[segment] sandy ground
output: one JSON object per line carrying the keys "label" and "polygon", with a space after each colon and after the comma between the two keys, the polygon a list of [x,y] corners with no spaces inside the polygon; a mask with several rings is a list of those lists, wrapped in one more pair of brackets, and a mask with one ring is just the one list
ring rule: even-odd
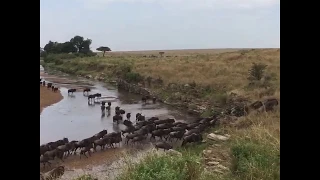
{"label": "sandy ground", "polygon": [[48,89],[48,88],[41,85],[40,86],[40,115],[44,107],[46,107],[56,103],[63,99],[62,95],[61,95],[60,91],[56,92],[54,92],[50,89],[52,88]]}

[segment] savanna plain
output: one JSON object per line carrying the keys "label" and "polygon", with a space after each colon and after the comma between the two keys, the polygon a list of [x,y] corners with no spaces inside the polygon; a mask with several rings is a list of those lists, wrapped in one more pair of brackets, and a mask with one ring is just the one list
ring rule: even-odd
{"label": "savanna plain", "polygon": [[[270,98],[276,98],[280,103],[280,49],[207,49],[203,50],[171,50],[153,51],[117,52],[106,52],[104,58],[99,52],[97,56],[89,57],[81,57],[70,54],[49,54],[44,58],[43,67],[56,70],[75,75],[96,79],[107,82],[119,79],[146,88],[165,103],[189,113],[193,113],[200,117],[206,117],[219,116],[219,126],[208,130],[205,134],[201,144],[191,144],[174,149],[183,156],[173,156],[163,153],[149,153],[141,161],[133,163],[129,160],[124,166],[124,171],[116,178],[120,180],[214,180],[275,180],[280,179],[280,104],[269,111],[251,108],[250,104]],[[59,96],[59,93],[49,94],[43,94],[40,87],[40,112],[42,104],[48,105],[54,102],[48,102],[51,96]],[[206,135],[214,132],[216,134],[229,135],[227,140],[215,141],[208,139]],[[95,178],[87,173],[77,179],[89,180]]]}

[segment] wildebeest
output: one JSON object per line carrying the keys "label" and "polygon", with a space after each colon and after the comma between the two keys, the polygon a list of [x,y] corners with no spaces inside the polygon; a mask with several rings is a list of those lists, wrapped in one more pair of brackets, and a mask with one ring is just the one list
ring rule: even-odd
{"label": "wildebeest", "polygon": [[126,116],[127,120],[129,120],[130,122],[131,114],[132,113],[127,113]]}
{"label": "wildebeest", "polygon": [[52,91],[57,92],[58,91],[58,87],[54,87],[54,90]]}
{"label": "wildebeest", "polygon": [[88,96],[88,93],[92,90],[89,88],[84,88],[83,91],[83,95],[87,94]]}
{"label": "wildebeest", "polygon": [[146,103],[147,99],[146,96],[142,96],[141,100],[142,100],[143,103]]}
{"label": "wildebeest", "polygon": [[174,147],[169,144],[165,142],[158,142],[155,144],[155,148],[158,150],[159,149],[163,149],[164,151],[167,150],[171,149]]}
{"label": "wildebeest", "polygon": [[68,89],[68,94],[70,93],[74,94],[72,93],[76,92],[76,89],[72,88],[74,89]]}
{"label": "wildebeest", "polygon": [[41,157],[40,155],[40,163],[42,163],[45,169],[45,165],[48,164],[50,167],[51,165],[52,164],[48,161],[50,160],[48,156],[46,156],[42,155]]}
{"label": "wildebeest", "polygon": [[103,113],[105,109],[105,105],[101,105],[101,110]]}
{"label": "wildebeest", "polygon": [[118,115],[114,115],[116,116],[113,116],[113,122],[117,122],[118,125],[120,120],[121,121],[122,120],[122,116]]}
{"label": "wildebeest", "polygon": [[83,155],[87,158],[89,157],[85,154],[87,153],[89,154],[90,157],[91,155],[91,148],[93,148],[93,144],[91,142],[89,145],[81,148],[80,153],[80,158],[81,160],[81,155]]}
{"label": "wildebeest", "polygon": [[44,87],[46,85],[46,81],[43,81],[42,84]]}
{"label": "wildebeest", "polygon": [[132,122],[128,120],[124,120],[123,123],[125,126],[130,127],[128,126],[133,126],[133,123]]}
{"label": "wildebeest", "polygon": [[47,87],[48,89],[52,87],[53,83],[47,83]]}
{"label": "wildebeest", "polygon": [[201,134],[198,134],[194,133],[188,136],[185,136],[183,139],[182,145],[180,146],[183,146],[188,143],[197,142],[201,142],[203,139]]}
{"label": "wildebeest", "polygon": [[169,119],[160,120],[156,120],[153,122],[157,125],[168,123],[173,123],[176,121],[173,119],[167,118]]}
{"label": "wildebeest", "polygon": [[111,106],[111,102],[108,102],[108,106]]}
{"label": "wildebeest", "polygon": [[55,86],[52,85],[51,88],[52,91],[54,91]]}
{"label": "wildebeest", "polygon": [[125,110],[121,109],[119,111],[121,115],[125,114]]}
{"label": "wildebeest", "polygon": [[153,97],[152,100],[155,105],[156,102],[156,97]]}
{"label": "wildebeest", "polygon": [[169,135],[169,140],[172,141],[173,139],[180,140],[183,138],[185,131],[173,131],[175,132],[170,132]]}

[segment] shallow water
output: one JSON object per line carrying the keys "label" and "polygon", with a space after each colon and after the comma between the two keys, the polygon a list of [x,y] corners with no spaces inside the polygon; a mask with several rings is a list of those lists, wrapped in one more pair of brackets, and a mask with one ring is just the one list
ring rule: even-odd
{"label": "shallow water", "polygon": [[[104,96],[109,96],[116,97],[115,102],[112,102],[110,114],[109,117],[106,112],[103,118],[99,103],[89,107],[87,98],[83,95],[82,91],[76,92],[72,95],[68,95],[67,90],[67,84],[58,84],[63,98],[61,101],[48,107],[43,110],[40,116],[40,145],[51,141],[55,141],[67,137],[69,141],[76,140],[81,140],[90,137],[104,129],[108,130],[108,133],[126,128],[121,124],[117,126],[112,122],[112,118],[115,114],[114,107],[119,106],[127,112],[125,113],[131,112],[131,120],[135,122],[135,113],[141,113],[147,117],[155,116],[161,118],[174,118],[178,121],[189,121],[194,118],[178,111],[170,109],[168,106],[158,103],[154,104],[151,102],[145,105],[140,101],[141,96],[119,91],[114,86],[108,86],[103,83],[92,81],[88,81],[92,85],[90,94],[100,93]],[[79,159],[79,156],[73,156],[68,158],[63,164],[69,169],[74,169],[68,173],[70,176],[74,176],[72,172],[81,172],[89,166],[90,166],[90,173],[94,169],[100,169],[97,167],[103,167],[119,158],[117,157],[120,151],[126,150],[137,147],[123,145],[116,149],[110,149],[92,154],[92,157]],[[147,149],[149,142],[145,145],[143,145],[138,149]],[[44,77],[45,82],[50,82],[50,77],[47,81]],[[61,162],[55,160],[57,164],[61,164]],[[76,85],[81,88],[81,83]],[[43,167],[39,169],[43,172]]]}

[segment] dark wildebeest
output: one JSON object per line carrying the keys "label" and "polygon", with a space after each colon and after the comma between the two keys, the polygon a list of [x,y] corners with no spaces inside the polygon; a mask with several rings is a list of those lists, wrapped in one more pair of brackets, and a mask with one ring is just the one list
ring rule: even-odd
{"label": "dark wildebeest", "polygon": [[169,123],[173,123],[176,121],[173,119],[167,118],[169,119],[160,120],[156,120],[153,122],[157,125]]}
{"label": "dark wildebeest", "polygon": [[164,130],[162,129],[158,129],[160,130],[155,130],[151,132],[151,134],[150,141],[153,137],[154,140],[156,137],[160,137],[158,138],[162,139],[162,137],[164,134]]}
{"label": "dark wildebeest", "polygon": [[165,142],[158,142],[155,144],[155,148],[158,150],[159,149],[163,149],[164,151],[167,150],[171,149],[174,147],[169,144]]}
{"label": "dark wildebeest", "polygon": [[88,96],[88,93],[92,90],[89,88],[84,88],[83,91],[83,95],[87,94]]}
{"label": "dark wildebeest", "polygon": [[92,99],[94,99],[96,97],[95,94],[91,94],[93,95],[88,95],[88,101],[92,101]]}
{"label": "dark wildebeest", "polygon": [[155,105],[156,102],[156,97],[153,97],[152,100]]}
{"label": "dark wildebeest", "polygon": [[103,130],[93,136],[94,137],[97,139],[99,139],[103,137],[104,135],[108,134],[107,130]]}
{"label": "dark wildebeest", "polygon": [[48,161],[50,160],[48,156],[42,156],[44,155],[40,156],[40,163],[42,163],[45,169],[45,164],[48,164],[51,168],[51,163]]}
{"label": "dark wildebeest", "polygon": [[94,151],[98,151],[96,149],[99,145],[101,148],[102,151],[105,147],[105,146],[107,143],[109,139],[110,138],[101,138],[103,139],[98,139],[93,142],[93,147]]}
{"label": "dark wildebeest", "polygon": [[269,111],[273,110],[273,107],[277,106],[279,103],[277,99],[275,98],[271,98],[264,101],[264,103],[265,111]]}
{"label": "dark wildebeest", "polygon": [[119,111],[120,109],[120,107],[118,106],[115,107],[115,112]]}
{"label": "dark wildebeest", "polygon": [[126,116],[127,120],[129,120],[130,122],[131,114],[132,113],[127,113]]}
{"label": "dark wildebeest", "polygon": [[122,116],[118,115],[114,115],[116,116],[113,116],[113,122],[117,122],[118,125],[120,120],[121,121],[122,120]]}
{"label": "dark wildebeest", "polygon": [[95,138],[97,137],[93,136],[92,137],[84,139],[80,141],[75,143],[74,153],[76,153],[76,152],[78,148],[82,148],[85,147],[90,146],[90,143],[92,146],[93,141],[97,139]]}
{"label": "dark wildebeest", "polygon": [[55,157],[59,158],[60,160],[64,162],[63,160],[64,152],[58,149],[53,149],[55,150],[47,151],[46,154],[45,152],[43,156],[49,157],[47,158],[50,160],[54,160]]}
{"label": "dark wildebeest", "polygon": [[146,96],[142,96],[142,97],[141,99],[144,104],[145,102],[146,104],[147,100]]}
{"label": "dark wildebeest", "polygon": [[40,85],[42,85],[42,82],[40,80]]}
{"label": "dark wildebeest", "polygon": [[105,105],[101,105],[101,111],[104,112],[105,110]]}
{"label": "dark wildebeest", "polygon": [[45,80],[44,82],[43,80],[42,85],[45,86],[46,84]]}
{"label": "dark wildebeest", "polygon": [[53,83],[47,83],[47,87],[48,89],[52,87]]}
{"label": "dark wildebeest", "polygon": [[198,134],[201,133],[201,129],[197,128],[193,128],[195,129],[188,130],[185,134],[185,136],[188,136],[194,133]]}
{"label": "dark wildebeest", "polygon": [[68,89],[68,94],[70,93],[74,94],[72,93],[76,92],[76,89],[72,88],[74,89]]}
{"label": "dark wildebeest", "polygon": [[160,120],[159,119],[158,117],[152,117],[148,119],[148,121],[153,122],[156,120]]}
{"label": "dark wildebeest", "polygon": [[199,125],[199,123],[190,123],[192,124],[188,124],[186,128],[188,130],[192,129]]}
{"label": "dark wildebeest", "polygon": [[58,91],[58,87],[54,87],[54,90],[52,91],[57,92]]}
{"label": "dark wildebeest", "polygon": [[108,106],[111,106],[111,102],[108,102]]}
{"label": "dark wildebeest", "polygon": [[134,126],[133,125],[133,123],[132,122],[128,120],[124,120],[123,124],[128,127]]}
{"label": "dark wildebeest", "polygon": [[52,91],[54,91],[55,86],[52,85],[51,88]]}
{"label": "dark wildebeest", "polygon": [[175,132],[170,132],[169,135],[169,140],[172,141],[173,139],[180,140],[183,138],[185,131],[173,131]]}
{"label": "dark wildebeest", "polygon": [[50,150],[50,146],[47,144],[43,144],[45,145],[41,145],[40,148],[40,156],[44,154],[46,152]]}
{"label": "dark wildebeest", "polygon": [[132,143],[135,144],[138,142],[140,143],[147,138],[145,137],[147,136],[139,135],[137,136],[132,139]]}
{"label": "dark wildebeest", "polygon": [[68,138],[63,138],[63,139],[52,142],[47,143],[48,147],[49,145],[49,150],[52,150],[56,148],[61,145],[63,145],[67,143],[69,143],[69,142]]}
{"label": "dark wildebeest", "polygon": [[134,126],[128,126],[125,130],[121,130],[122,134],[123,137],[125,133],[132,133],[137,130],[136,129]]}
{"label": "dark wildebeest", "polygon": [[88,153],[90,157],[91,155],[91,148],[93,148],[93,142],[91,143],[87,146],[81,148],[80,153],[80,158],[81,160],[81,155],[83,155],[87,158],[89,157],[85,154]]}
{"label": "dark wildebeest", "polygon": [[201,134],[198,134],[194,133],[188,136],[185,136],[183,139],[182,145],[180,146],[183,146],[188,143],[197,142],[201,142],[203,139]]}
{"label": "dark wildebeest", "polygon": [[140,136],[140,134],[128,134],[126,137],[126,142],[125,142],[128,146],[128,142],[135,137]]}
{"label": "dark wildebeest", "polygon": [[173,124],[171,123],[167,123],[165,124],[161,124],[156,126],[157,129],[167,129],[173,127]]}
{"label": "dark wildebeest", "polygon": [[[139,113],[137,113],[136,117],[136,121],[145,121],[145,116],[143,116]],[[138,114],[139,114],[139,115],[138,116]]]}
{"label": "dark wildebeest", "polygon": [[125,114],[125,110],[121,109],[119,111],[121,115]]}
{"label": "dark wildebeest", "polygon": [[109,105],[105,107],[108,112],[110,112],[111,108]]}

